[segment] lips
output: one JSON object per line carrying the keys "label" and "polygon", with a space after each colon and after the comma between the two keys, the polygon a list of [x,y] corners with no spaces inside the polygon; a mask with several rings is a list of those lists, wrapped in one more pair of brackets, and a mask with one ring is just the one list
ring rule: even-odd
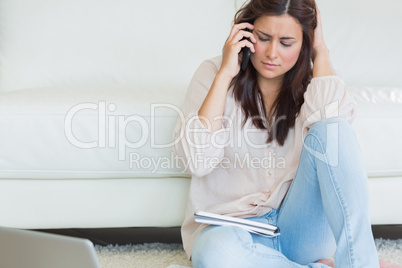
{"label": "lips", "polygon": [[276,69],[274,68],[278,67],[278,65],[266,62],[262,62],[262,64],[266,67],[264,68],[271,69]]}
{"label": "lips", "polygon": [[270,63],[263,62],[263,64],[267,66],[274,67],[278,66],[278,65]]}

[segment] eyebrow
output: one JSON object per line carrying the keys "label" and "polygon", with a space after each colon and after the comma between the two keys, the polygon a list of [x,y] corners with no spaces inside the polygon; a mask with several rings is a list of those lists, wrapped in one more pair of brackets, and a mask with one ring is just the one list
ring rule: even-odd
{"label": "eyebrow", "polygon": [[[258,31],[258,32],[270,38],[272,38],[272,36],[263,32],[259,30]],[[286,40],[291,39],[296,39],[293,37],[281,37],[280,39]]]}

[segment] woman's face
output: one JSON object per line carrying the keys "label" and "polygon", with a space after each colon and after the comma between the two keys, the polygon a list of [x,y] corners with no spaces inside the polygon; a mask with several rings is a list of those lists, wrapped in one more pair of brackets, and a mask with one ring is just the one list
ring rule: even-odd
{"label": "woman's face", "polygon": [[269,15],[265,15],[255,19],[253,33],[257,41],[254,45],[255,49],[255,53],[252,53],[250,57],[251,62],[258,73],[259,82],[265,83],[273,79],[277,80],[278,78],[282,81],[285,73],[291,69],[296,63],[300,54],[303,40],[302,28],[296,19],[288,15],[275,16]]}

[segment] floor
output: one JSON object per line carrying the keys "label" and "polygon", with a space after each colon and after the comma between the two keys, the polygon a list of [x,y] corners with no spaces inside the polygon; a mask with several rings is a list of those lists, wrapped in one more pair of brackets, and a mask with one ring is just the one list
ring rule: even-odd
{"label": "floor", "polygon": [[[142,227],[140,228],[93,229],[69,229],[47,230],[36,230],[46,232],[76,237],[85,238],[91,240],[94,244],[104,246],[111,244],[116,245],[152,243],[158,242],[163,243],[181,243],[180,228],[162,228]],[[372,225],[373,234],[375,238],[393,239],[402,239],[402,225]]]}

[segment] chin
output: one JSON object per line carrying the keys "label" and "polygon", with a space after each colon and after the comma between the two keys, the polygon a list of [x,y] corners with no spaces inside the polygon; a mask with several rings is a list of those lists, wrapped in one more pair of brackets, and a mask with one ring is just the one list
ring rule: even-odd
{"label": "chin", "polygon": [[257,70],[258,74],[264,78],[267,79],[274,79],[279,77],[283,77],[284,73],[280,72],[279,74],[279,72],[275,72],[267,71],[265,70],[261,72]]}
{"label": "chin", "polygon": [[254,67],[258,74],[259,75],[265,78],[270,79],[277,78],[279,76],[283,75],[283,73],[280,69],[274,70],[269,70],[267,69],[263,66],[258,66],[258,68],[256,68]]}

